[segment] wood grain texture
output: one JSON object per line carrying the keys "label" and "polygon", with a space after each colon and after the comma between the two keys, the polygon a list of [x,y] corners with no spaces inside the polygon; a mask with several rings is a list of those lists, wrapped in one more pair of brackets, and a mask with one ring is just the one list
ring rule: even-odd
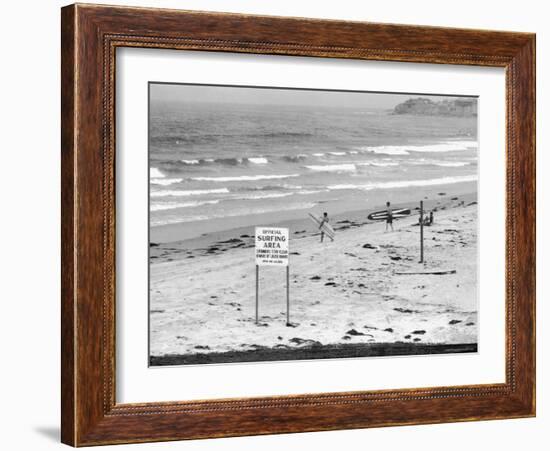
{"label": "wood grain texture", "polygon": [[74,380],[75,350],[74,319],[76,315],[74,304],[76,298],[74,294],[74,274],[75,270],[74,247],[75,243],[74,216],[74,179],[75,175],[74,164],[76,146],[74,142],[75,118],[74,100],[75,70],[74,48],[75,49],[74,9],[62,9],[62,21],[61,38],[62,42],[61,57],[61,88],[62,92],[61,105],[61,225],[62,264],[61,299],[62,304],[61,313],[61,353],[62,357],[61,374],[62,397],[61,402],[62,421],[61,438],[64,443],[75,443],[74,431],[75,411],[75,395],[76,385]]}
{"label": "wood grain texture", "polygon": [[[531,34],[289,18],[88,5],[72,5],[62,9],[62,442],[76,446],[339,429],[534,416],[535,410],[535,36]],[[116,53],[117,47],[140,47],[288,55],[506,67],[507,124],[506,313],[506,380],[505,384],[339,393],[186,402],[182,401],[142,404],[117,404],[115,397],[115,138],[114,98]]]}

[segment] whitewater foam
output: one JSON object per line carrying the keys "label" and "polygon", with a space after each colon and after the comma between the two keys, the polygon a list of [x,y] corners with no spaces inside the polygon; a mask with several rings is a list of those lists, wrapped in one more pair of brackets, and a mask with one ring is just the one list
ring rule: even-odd
{"label": "whitewater foam", "polygon": [[357,163],[358,165],[363,166],[367,166],[386,167],[397,166],[400,164],[397,162],[379,162],[371,161],[369,162],[365,162]]}
{"label": "whitewater foam", "polygon": [[237,181],[256,181],[261,180],[282,179],[301,176],[299,174],[286,174],[282,175],[269,175],[239,176],[231,176],[209,177],[195,177],[191,180],[198,181],[226,182]]}
{"label": "whitewater foam", "polygon": [[431,160],[422,158],[416,161],[411,161],[410,164],[417,165],[430,165],[442,167],[460,167],[467,166],[471,163],[468,161],[465,162],[461,161],[449,161]]}
{"label": "whitewater foam", "polygon": [[150,169],[150,178],[162,178],[166,176],[157,168],[153,167],[152,167]]}
{"label": "whitewater foam", "polygon": [[216,204],[220,202],[220,200],[212,200],[210,201],[201,201],[179,202],[171,202],[167,203],[155,204],[151,205],[150,210],[153,211],[162,211],[181,208],[188,208],[201,206],[211,204]]}
{"label": "whitewater foam", "polygon": [[462,151],[473,148],[477,147],[477,142],[458,141],[454,142],[447,142],[438,144],[417,146],[405,146],[409,151],[416,152],[441,152]]}
{"label": "whitewater foam", "polygon": [[407,155],[410,153],[402,146],[366,146],[362,147],[358,147],[357,149],[363,152],[370,152],[378,154],[399,155]]}
{"label": "whitewater foam", "polygon": [[430,164],[432,164],[436,166],[445,167],[461,167],[466,166],[470,164],[469,162],[434,162]]}
{"label": "whitewater foam", "polygon": [[257,164],[267,164],[268,162],[267,158],[263,157],[248,157],[247,159],[250,163]]}
{"label": "whitewater foam", "polygon": [[243,191],[247,192],[252,191],[269,191],[292,190],[296,190],[303,189],[301,185],[285,184],[280,185],[276,184],[270,185],[245,186],[239,188],[235,188],[236,191]]}
{"label": "whitewater foam", "polygon": [[354,189],[363,190],[386,189],[399,188],[426,186],[451,184],[465,182],[477,181],[477,175],[466,175],[468,176],[444,177],[434,179],[422,180],[395,181],[363,184],[346,184],[332,185],[328,186],[328,190],[350,190]]}
{"label": "whitewater foam", "polygon": [[182,182],[183,178],[154,178],[150,180],[151,185],[152,184],[166,186]]}
{"label": "whitewater foam", "polygon": [[246,195],[239,197],[235,198],[235,200],[257,200],[262,199],[279,198],[291,196],[295,193],[289,192],[291,193],[282,193],[260,194],[256,194]]}
{"label": "whitewater foam", "polygon": [[449,140],[444,142],[451,145],[461,146],[469,148],[476,148],[478,147],[478,143],[477,141],[469,140],[458,140],[454,141],[453,140]]}
{"label": "whitewater foam", "polygon": [[334,165],[309,165],[304,167],[310,170],[320,172],[352,172],[357,170],[355,164],[336,164]]}
{"label": "whitewater foam", "polygon": [[170,190],[152,191],[150,194],[151,197],[169,197],[167,196],[176,197],[183,197],[199,195],[214,194],[220,194],[229,193],[229,190],[226,188],[219,188],[221,189],[185,190]]}
{"label": "whitewater foam", "polygon": [[414,145],[394,145],[372,146],[366,146],[358,147],[357,149],[363,152],[369,152],[378,154],[399,155],[408,155],[412,152],[428,152],[435,153],[440,152],[463,151],[474,148],[477,148],[477,141],[446,141],[438,144]]}

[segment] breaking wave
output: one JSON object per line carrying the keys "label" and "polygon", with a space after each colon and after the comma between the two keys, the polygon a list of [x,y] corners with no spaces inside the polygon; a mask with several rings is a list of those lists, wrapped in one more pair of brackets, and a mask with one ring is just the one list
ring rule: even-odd
{"label": "breaking wave", "polygon": [[250,157],[246,159],[251,163],[256,164],[267,164],[268,162],[267,158],[263,157]]}
{"label": "breaking wave", "polygon": [[157,168],[153,167],[152,167],[151,166],[149,173],[150,171],[150,178],[162,178],[166,176]]}
{"label": "breaking wave", "polygon": [[323,165],[313,165],[305,166],[307,169],[318,172],[352,172],[357,170],[355,164],[345,164]]}
{"label": "breaking wave", "polygon": [[150,194],[151,197],[184,197],[200,195],[213,194],[220,194],[229,193],[229,190],[226,188],[222,188],[218,189],[208,189],[186,190],[168,190],[152,191]]}
{"label": "breaking wave", "polygon": [[151,205],[150,210],[153,211],[161,211],[182,208],[198,207],[199,206],[211,204],[216,204],[220,202],[220,200],[213,200],[209,201],[201,201],[179,202],[174,202],[155,204]]}
{"label": "breaking wave", "polygon": [[351,190],[355,189],[362,190],[387,189],[426,186],[451,184],[465,182],[477,181],[477,175],[468,175],[466,176],[448,177],[434,178],[436,179],[420,180],[396,181],[361,184],[341,184],[328,186],[328,190]]}
{"label": "breaking wave", "polygon": [[183,179],[181,178],[153,178],[149,180],[151,184],[166,186],[173,185],[171,184],[181,183]]}
{"label": "breaking wave", "polygon": [[362,152],[367,152],[379,154],[396,155],[408,155],[412,152],[429,152],[434,153],[441,152],[462,151],[474,148],[477,148],[477,141],[448,141],[437,144],[417,145],[394,145],[372,146],[366,146],[358,147],[357,149]]}
{"label": "breaking wave", "polygon": [[240,176],[228,176],[206,177],[195,177],[191,180],[198,181],[226,182],[241,181],[248,181],[269,180],[282,179],[295,177],[299,177],[301,174],[285,174],[283,175],[252,175],[248,176],[244,175]]}

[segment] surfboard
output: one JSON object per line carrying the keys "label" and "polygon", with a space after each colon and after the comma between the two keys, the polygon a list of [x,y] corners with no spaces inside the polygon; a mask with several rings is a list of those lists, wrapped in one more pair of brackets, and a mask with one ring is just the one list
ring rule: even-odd
{"label": "surfboard", "polygon": [[[368,215],[369,220],[377,221],[386,220],[388,216],[387,210],[380,211],[374,212]],[[408,216],[412,213],[410,209],[401,208],[403,209],[392,209],[392,218],[396,219]]]}
{"label": "surfboard", "polygon": [[[321,228],[322,231],[328,236],[333,239],[335,235],[335,231],[334,230],[331,226],[330,224],[325,223]],[[310,213],[309,214],[309,215],[311,219],[317,226],[318,228],[321,224],[321,220],[314,215]]]}

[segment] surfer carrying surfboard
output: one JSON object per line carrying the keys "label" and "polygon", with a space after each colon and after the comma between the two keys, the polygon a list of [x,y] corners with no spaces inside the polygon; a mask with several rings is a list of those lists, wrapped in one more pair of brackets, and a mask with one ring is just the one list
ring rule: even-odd
{"label": "surfer carrying surfboard", "polygon": [[328,236],[333,242],[335,233],[329,222],[328,214],[325,212],[322,217],[318,217],[311,213],[308,214],[310,218],[318,228],[320,231],[321,238],[321,242],[323,242],[324,236]]}
{"label": "surfer carrying surfboard", "polygon": [[388,230],[388,226],[391,227],[391,230],[394,231],[393,224],[393,213],[389,201],[386,202],[387,212],[386,223],[386,227],[385,231],[387,232]]}
{"label": "surfer carrying surfboard", "polygon": [[[322,243],[325,235],[324,226],[329,224],[329,220],[328,213],[324,212],[319,225],[319,230],[321,231],[320,238],[320,242]],[[326,235],[332,240],[330,241],[334,241],[334,237],[329,234]]]}

